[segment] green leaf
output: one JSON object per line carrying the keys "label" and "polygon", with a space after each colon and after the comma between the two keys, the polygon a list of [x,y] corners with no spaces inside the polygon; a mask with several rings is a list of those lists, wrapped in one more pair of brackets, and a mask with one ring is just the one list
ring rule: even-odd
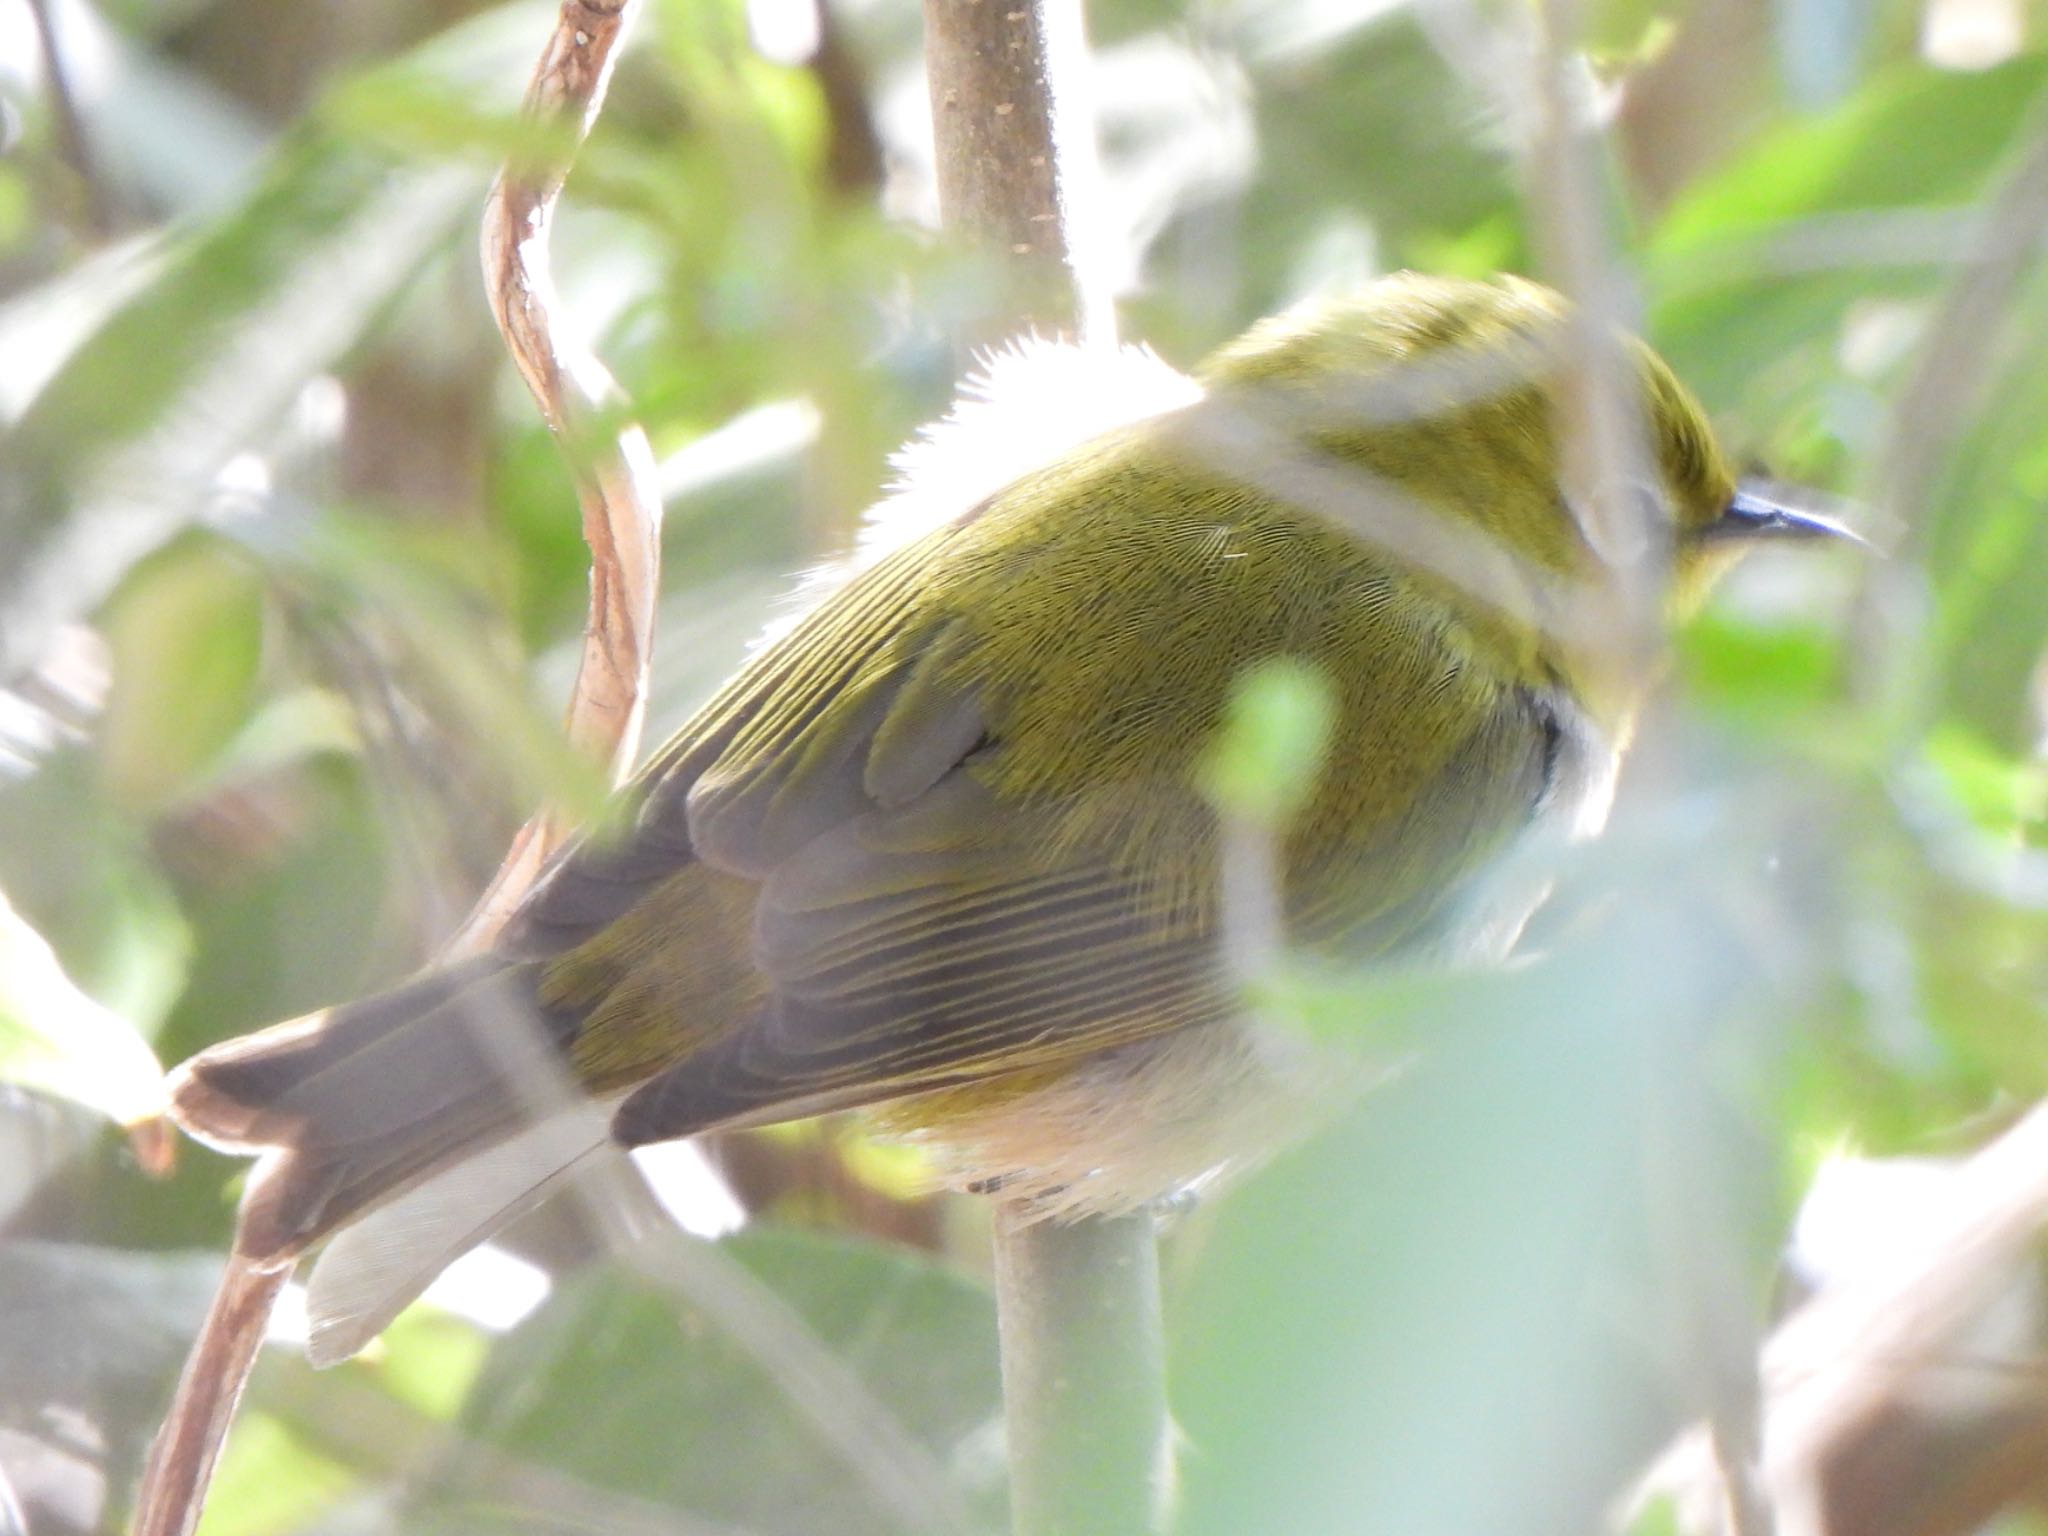
{"label": "green leaf", "polygon": [[1983,73],[1961,74],[1913,65],[1874,79],[1838,110],[1816,118],[1793,118],[1748,153],[1691,187],[1673,207],[1654,239],[1661,258],[1716,245],[1738,231],[1759,232],[1817,214],[1912,206],[1960,206],[1979,194],[2006,152],[2048,73],[2041,57],[2028,57]]}
{"label": "green leaf", "polygon": [[11,622],[0,630],[0,674],[32,666],[53,626],[95,608],[130,567],[200,515],[223,467],[235,454],[263,446],[309,378],[336,364],[481,195],[482,170],[394,160],[303,124],[285,135],[259,186],[230,215],[174,240],[140,289],[70,352],[29,406],[10,445],[10,476],[0,486],[0,597]]}
{"label": "green leaf", "polygon": [[127,1127],[160,1117],[166,1107],[161,1066],[143,1038],[128,1022],[81,992],[65,974],[48,944],[0,895],[0,1079],[55,1093],[98,1111]]}
{"label": "green leaf", "polygon": [[471,1435],[596,1486],[751,1531],[826,1536],[894,1536],[903,1526],[877,1499],[873,1485],[817,1427],[813,1412],[889,1417],[915,1443],[999,1508],[999,1442],[987,1432],[1000,1410],[992,1300],[980,1286],[918,1254],[838,1237],[755,1226],[722,1243],[720,1258],[734,1260],[852,1379],[854,1401],[830,1404],[792,1396],[817,1388],[787,1381],[695,1307],[613,1273],[584,1273],[567,1282],[493,1353],[463,1417]]}
{"label": "green leaf", "polygon": [[351,1469],[314,1447],[276,1415],[259,1410],[242,1415],[236,1423],[208,1498],[198,1536],[270,1536],[277,1532],[295,1530],[354,1490],[360,1480]]}
{"label": "green leaf", "polygon": [[[1408,1024],[1418,1048],[1406,1070],[1322,1134],[1225,1197],[1210,1215],[1171,1318],[1176,1417],[1198,1453],[1184,1458],[1183,1536],[1252,1532],[1581,1532],[1602,1528],[1611,1497],[1687,1416],[1658,1343],[1686,1335],[1684,1266],[1710,1253],[1717,1271],[1699,1284],[1758,1284],[1767,1251],[1756,1222],[1765,1192],[1738,1174],[1715,1098],[1733,1039],[1717,1028],[1757,973],[1734,925],[1702,922],[1698,885],[1724,857],[1733,875],[1743,860],[1690,837],[1685,890],[1673,887],[1668,845],[1651,878],[1631,883],[1603,921],[1540,961],[1417,995]],[[1367,985],[1356,1004],[1370,1018],[1388,995]],[[1683,1210],[1678,1236],[1658,1226]],[[1603,885],[1619,872],[1602,859]]]}
{"label": "green leaf", "polygon": [[102,629],[111,652],[111,686],[99,735],[100,763],[110,798],[125,809],[147,813],[188,787],[247,721],[255,704],[263,637],[262,584],[250,565],[213,541],[180,542],[131,574],[103,617]]}
{"label": "green leaf", "polygon": [[[221,1267],[216,1252],[143,1253],[83,1244],[47,1242],[13,1234],[0,1248],[0,1352],[0,1424],[7,1431],[4,1476],[36,1463],[62,1474],[62,1485],[86,1503],[65,1506],[78,1522],[56,1519],[31,1529],[126,1530],[120,1507],[132,1491],[186,1349],[199,1326]],[[4,1482],[0,1482],[0,1511],[5,1509]]]}
{"label": "green leaf", "polygon": [[1755,725],[1785,725],[1811,720],[1834,695],[1840,678],[1836,637],[1816,624],[1762,624],[1722,609],[1710,609],[1678,636],[1679,653],[1695,693],[1719,713]]}
{"label": "green leaf", "polygon": [[358,1368],[375,1373],[380,1389],[436,1421],[445,1422],[455,1419],[485,1360],[490,1338],[469,1322],[428,1307],[416,1307],[404,1312],[380,1338],[377,1346]]}

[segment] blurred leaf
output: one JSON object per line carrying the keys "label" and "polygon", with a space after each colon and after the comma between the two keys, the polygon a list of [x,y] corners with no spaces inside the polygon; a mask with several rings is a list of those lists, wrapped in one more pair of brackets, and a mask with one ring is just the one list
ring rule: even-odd
{"label": "blurred leaf", "polygon": [[389,153],[399,159],[467,157],[490,169],[512,154],[549,152],[565,143],[563,125],[537,123],[517,112],[519,88],[529,74],[536,44],[552,20],[551,8],[540,0],[509,0],[464,16],[396,57],[375,61],[337,80],[314,111],[318,121],[343,141]]}
{"label": "blurred leaf", "polygon": [[131,812],[147,813],[189,786],[249,718],[255,699],[263,636],[262,584],[250,566],[217,543],[179,543],[133,573],[103,615],[101,627],[111,651],[111,686],[99,735],[100,760],[111,800]]}
{"label": "blurred leaf", "polygon": [[395,711],[389,686],[366,666],[402,680],[439,722],[445,716],[450,740],[469,746],[488,743],[489,757],[477,766],[498,777],[496,783],[465,783],[461,795],[474,804],[496,786],[500,805],[517,809],[544,802],[560,807],[572,820],[588,820],[604,802],[605,786],[597,770],[570,747],[550,712],[541,709],[506,635],[493,621],[491,547],[456,529],[415,527],[345,509],[278,508],[273,515],[241,524],[236,533],[286,591],[294,619],[317,640],[336,648],[332,669],[356,691]]}
{"label": "blurred leaf", "polygon": [[1966,248],[1973,226],[1966,209],[2004,160],[2043,87],[2044,61],[2031,56],[1981,74],[1959,75],[1908,67],[1878,78],[1823,118],[1792,121],[1684,192],[1651,238],[1644,256],[1656,302],[1654,335],[1680,374],[1712,405],[1743,398],[1751,379],[1784,366],[1810,343],[1832,338],[1850,304],[1869,295],[1924,292]]}
{"label": "blurred leaf", "polygon": [[216,1253],[141,1254],[80,1245],[14,1240],[0,1246],[0,1344],[9,1369],[0,1375],[0,1400],[10,1421],[110,1386],[152,1401],[177,1366],[210,1301],[222,1262]]}
{"label": "blurred leaf", "polygon": [[[1921,206],[1959,208],[1984,190],[1987,179],[2014,145],[2014,133],[2039,95],[2048,66],[2041,57],[2027,57],[1982,73],[1958,74],[1908,64],[1874,78],[1840,108],[1816,118],[1793,119],[1730,165],[1700,180],[1674,205],[1655,235],[1653,251],[1661,262],[1717,244],[1736,234],[1767,231],[1815,214]],[[1940,259],[1941,250],[1926,250],[1919,259]]]}
{"label": "blurred leaf", "polygon": [[[1327,1131],[1220,1201],[1173,1319],[1176,1412],[1186,1435],[1184,1533],[1492,1532],[1570,1536],[1601,1528],[1613,1492],[1698,1402],[1700,1362],[1724,1347],[1734,1369],[1753,1340],[1702,1337],[1712,1317],[1743,1317],[1762,1285],[1764,1185],[1748,1167],[1717,1063],[1740,1041],[1724,1022],[1763,972],[1740,927],[1717,915],[1741,858],[1693,829],[1680,864],[1667,844],[1649,884],[1623,883],[1604,920],[1536,963],[1422,993],[1406,1024],[1418,1048],[1412,1065]],[[1388,996],[1370,987],[1357,999],[1360,1019],[1376,1019]],[[1591,877],[1610,880],[1631,866],[1602,852]]]}
{"label": "blurred leaf", "polygon": [[[691,1310],[613,1275],[585,1273],[572,1278],[494,1351],[463,1418],[471,1432],[494,1445],[600,1485],[767,1536],[857,1536],[899,1531],[868,1485],[816,1431],[758,1359]],[[721,1245],[850,1369],[874,1402],[962,1479],[997,1497],[999,1447],[981,1437],[1000,1409],[992,1301],[982,1288],[917,1254],[826,1236],[754,1226]]]}
{"label": "blurred leaf", "polygon": [[18,1458],[61,1459],[100,1509],[88,1510],[85,1531],[122,1529],[113,1514],[126,1502],[185,1349],[207,1306],[221,1264],[214,1253],[140,1254],[112,1249],[15,1239],[0,1245],[0,1410],[0,1451],[0,1479],[19,1467]]}
{"label": "blurred leaf", "polygon": [[127,1127],[160,1117],[166,1105],[160,1064],[135,1027],[82,993],[64,973],[45,940],[18,916],[0,893],[0,1078],[51,1092],[97,1110]]}
{"label": "blurred leaf", "polygon": [[68,968],[83,989],[151,1036],[181,994],[193,957],[193,942],[178,902],[135,826],[109,812],[99,794],[100,776],[88,752],[68,748],[44,762],[31,777],[0,794],[0,883],[65,957]]}
{"label": "blurred leaf", "polygon": [[8,252],[19,243],[29,227],[31,201],[28,187],[17,169],[11,165],[0,165],[0,255]]}
{"label": "blurred leaf", "polygon": [[374,1373],[382,1390],[429,1417],[445,1423],[454,1419],[467,1399],[486,1359],[491,1340],[474,1325],[428,1307],[415,1307],[401,1314],[380,1338],[370,1358],[359,1367]]}
{"label": "blurred leaf", "polygon": [[10,359],[10,367],[0,383],[0,422],[11,426],[73,354],[162,271],[166,255],[161,237],[139,236],[104,247],[41,284],[9,298],[0,311],[0,342]]}
{"label": "blurred leaf", "polygon": [[1685,1529],[1671,1500],[1661,1496],[1649,1502],[1627,1528],[1627,1536],[1684,1536]]}
{"label": "blurred leaf", "polygon": [[259,1409],[239,1416],[215,1477],[196,1536],[270,1536],[298,1529],[359,1485],[355,1471],[310,1445],[277,1416]]}
{"label": "blurred leaf", "polygon": [[2048,362],[2030,340],[2048,320],[2048,285],[2038,277],[1984,343],[1996,351],[1981,398],[1964,418],[1965,430],[1950,447],[1944,474],[1924,507],[1905,509],[1916,521],[1932,603],[1920,662],[1939,678],[1946,706],[1967,729],[2008,752],[2030,751],[2041,730],[2028,698],[2032,680],[2048,647],[2048,585],[2037,578],[2048,556],[2048,519],[2041,515],[2048,488]]}
{"label": "blurred leaf", "polygon": [[339,358],[481,193],[481,172],[445,166],[400,166],[319,131],[288,137],[258,188],[236,212],[192,236],[110,320],[68,356],[17,426],[8,476],[0,480],[0,545],[13,553],[0,569],[0,678],[31,665],[52,625],[94,608],[128,567],[201,512],[228,458],[259,444],[309,378]]}
{"label": "blurred leaf", "polygon": [[[1230,19],[1251,74],[1256,142],[1249,164],[1257,168],[1241,191],[1190,184],[1188,204],[1166,225],[1147,265],[1172,277],[1178,307],[1209,312],[1196,345],[1213,344],[1255,314],[1271,312],[1300,297],[1312,254],[1332,224],[1368,221],[1371,265],[1341,275],[1356,280],[1410,263],[1425,263],[1481,225],[1492,229],[1484,247],[1511,268],[1527,262],[1505,136],[1491,123],[1494,105],[1452,66],[1410,6],[1331,7],[1308,0],[1275,0],[1236,8]],[[1143,333],[1169,347],[1177,344],[1168,325],[1155,322]]]}
{"label": "blurred leaf", "polygon": [[848,1174],[867,1187],[897,1201],[907,1202],[932,1195],[940,1181],[930,1153],[914,1144],[867,1135],[854,1134],[839,1138],[834,1147]]}
{"label": "blurred leaf", "polygon": [[1263,664],[1240,677],[1233,686],[1221,734],[1201,769],[1204,792],[1219,806],[1268,828],[1281,826],[1303,804],[1314,787],[1327,754],[1336,706],[1331,681],[1319,672],[1289,659]]}
{"label": "blurred leaf", "polygon": [[1813,623],[1765,624],[1716,607],[1682,630],[1678,643],[1688,682],[1699,698],[1722,716],[1738,719],[1754,727],[1796,727],[1811,720],[1835,695],[1839,682],[1840,661],[1837,636]]}
{"label": "blurred leaf", "polygon": [[2007,757],[1960,726],[1937,730],[1925,744],[1930,765],[1943,779],[1961,807],[1979,827],[1996,835],[2012,836],[2048,816],[2048,764],[2037,759],[2017,760]]}

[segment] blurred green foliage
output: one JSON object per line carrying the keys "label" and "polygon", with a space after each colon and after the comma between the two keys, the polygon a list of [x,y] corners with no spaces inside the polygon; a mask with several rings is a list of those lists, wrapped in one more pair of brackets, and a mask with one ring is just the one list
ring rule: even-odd
{"label": "blurred green foliage", "polygon": [[[1588,9],[1615,236],[1648,332],[1707,402],[1739,457],[1898,518],[1871,531],[1895,559],[1760,557],[1674,643],[1674,684],[1606,845],[1571,868],[1523,970],[1455,981],[1285,974],[1272,997],[1322,1037],[1360,1016],[1418,1064],[1345,1121],[1178,1225],[1167,1259],[1187,1531],[1579,1531],[1716,1385],[1702,1318],[1761,1315],[1773,1248],[1822,1155],[1953,1152],[2048,1089],[2048,351],[2048,289],[2032,269],[1974,359],[1923,501],[1892,505],[1902,397],[2004,179],[2047,124],[2048,4],[1601,1]],[[112,1529],[230,1220],[229,1162],[190,1147],[176,1179],[152,1185],[91,1111],[131,1112],[137,1066],[363,989],[425,958],[533,803],[591,793],[553,734],[584,607],[586,567],[567,473],[503,360],[475,279],[470,230],[492,167],[522,142],[513,107],[548,6],[186,4],[63,6],[80,151],[45,72],[0,61],[0,689],[0,1078],[33,1088],[0,1101],[0,1531]],[[672,727],[740,656],[793,570],[843,548],[899,442],[949,398],[949,332],[984,286],[931,240],[916,9],[900,0],[841,5],[805,63],[769,63],[734,0],[663,0],[649,9],[560,215],[556,274],[665,460],[667,597],[650,731]],[[1466,273],[1533,264],[1509,6],[1094,0],[1089,11],[1125,328],[1180,363],[1315,286],[1408,265]],[[510,1333],[429,1309],[408,1315],[371,1357],[316,1380],[287,1357],[260,1374],[204,1530],[897,1530],[775,1375],[687,1305],[536,1239],[566,1281]],[[749,1284],[788,1309],[991,1529],[1001,1500],[991,1319],[972,1222],[955,1231],[831,1157],[832,1199],[762,1199],[822,1223],[805,1233],[762,1222],[732,1244]],[[1266,691],[1246,714],[1284,759],[1314,739],[1312,699]],[[859,1228],[936,1243],[938,1260],[876,1249]],[[752,12],[764,41],[810,13],[764,0]],[[1943,34],[1964,11],[2009,29]]]}

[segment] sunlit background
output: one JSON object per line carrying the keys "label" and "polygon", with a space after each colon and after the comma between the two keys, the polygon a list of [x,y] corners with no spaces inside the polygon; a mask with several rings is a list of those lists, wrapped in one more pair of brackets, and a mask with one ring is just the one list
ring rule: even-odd
{"label": "sunlit background", "polygon": [[[1788,1436],[1786,1528],[1878,1533],[2048,1532],[2048,1365],[2034,1241],[2048,1205],[2048,1154],[2023,1117],[2048,1089],[2048,291],[2048,5],[2030,0],[1583,0],[1586,109],[1599,118],[1599,220],[1640,325],[1702,397],[1743,464],[1843,500],[1887,555],[1761,555],[1684,631],[1607,840],[1570,858],[1524,958],[1504,975],[1357,977],[1283,966],[1265,982],[1277,1021],[1409,1066],[1305,1148],[1172,1220],[1164,1256],[1188,1533],[1715,1531],[1717,1475],[1687,1425],[1752,1419],[1764,1336],[1812,1298],[1863,1299],[1875,1320],[1775,1341],[1764,1394]],[[0,0],[0,1533],[113,1531],[227,1242],[239,1164],[118,1130],[152,1108],[157,1062],[398,977],[433,953],[532,806],[591,788],[555,735],[582,625],[587,568],[569,475],[508,365],[480,291],[473,230],[551,7],[383,0]],[[900,1497],[903,1465],[951,1486],[976,1530],[1000,1529],[1004,1464],[983,1210],[925,1194],[915,1154],[831,1122],[647,1155],[652,1186],[696,1243],[666,1289],[608,1259],[574,1206],[547,1209],[462,1263],[363,1358],[317,1376],[293,1350],[304,1316],[284,1307],[223,1466],[205,1536],[442,1531],[873,1533],[928,1529]],[[557,280],[655,442],[668,521],[649,740],[676,726],[785,606],[798,572],[847,548],[899,445],[953,398],[952,332],[983,300],[986,275],[937,246],[918,8],[907,0],[653,0],[569,188],[554,246]],[[1303,294],[1397,269],[1540,272],[1544,242],[1519,0],[1091,0],[1089,80],[1103,153],[1103,217],[1086,246],[1125,332],[1180,365]]]}

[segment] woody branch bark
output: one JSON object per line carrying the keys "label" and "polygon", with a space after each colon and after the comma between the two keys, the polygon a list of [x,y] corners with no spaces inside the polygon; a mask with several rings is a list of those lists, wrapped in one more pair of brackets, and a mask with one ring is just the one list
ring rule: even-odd
{"label": "woody branch bark", "polygon": [[994,341],[1033,328],[1113,347],[1115,316],[1086,259],[1093,174],[1092,119],[1081,99],[1086,58],[1081,0],[925,0],[926,71],[934,125],[941,223],[992,261],[997,287],[967,341]]}
{"label": "woody branch bark", "polygon": [[[509,162],[492,191],[483,224],[482,248],[487,292],[509,350],[572,466],[592,561],[590,612],[566,729],[572,744],[617,780],[633,761],[643,714],[656,583],[660,506],[653,489],[652,456],[644,433],[624,417],[620,393],[592,352],[567,338],[547,258],[552,214],[576,150],[597,118],[618,44],[637,0],[566,0],[529,83],[523,111],[543,148]],[[240,1233],[148,1459],[136,1504],[135,1536],[187,1536],[196,1528],[218,1456],[292,1262],[262,1262],[245,1253]],[[495,935],[566,833],[561,818],[544,810],[523,828],[490,886],[450,946],[453,955],[480,949]]]}

